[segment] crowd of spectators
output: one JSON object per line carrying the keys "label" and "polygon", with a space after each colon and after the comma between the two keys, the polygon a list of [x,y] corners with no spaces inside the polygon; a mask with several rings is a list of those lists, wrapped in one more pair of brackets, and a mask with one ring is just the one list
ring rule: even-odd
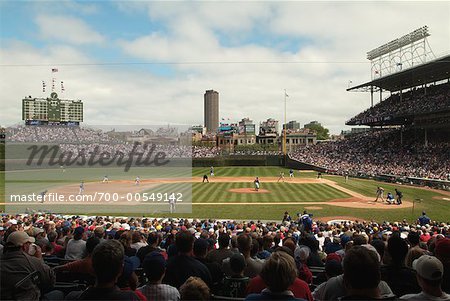
{"label": "crowd of spectators", "polygon": [[107,143],[121,143],[122,141],[110,136],[101,130],[84,127],[59,125],[54,125],[50,126],[25,126],[11,127],[7,128],[7,140],[13,142],[32,142],[55,143],[83,143],[87,144],[92,143],[96,143],[100,144]]}
{"label": "crowd of spectators", "polygon": [[[380,299],[431,300],[450,300],[450,229],[448,223],[431,220],[424,212],[414,224],[405,220],[397,222],[338,221],[326,223],[314,219],[306,211],[293,220],[287,212],[281,222],[200,220],[196,219],[167,219],[94,216],[70,216],[43,214],[2,215],[0,227],[1,265],[1,300],[16,299],[85,300],[208,300],[215,296],[253,300],[356,300]],[[84,283],[87,287],[74,286],[68,291],[60,290],[59,282],[70,278],[76,284]],[[39,282],[27,277],[33,274],[37,275]]]}
{"label": "crowd of spectators", "polygon": [[392,95],[381,102],[350,119],[347,123],[351,125],[360,124],[367,124],[394,119],[400,117],[431,113],[450,110],[450,83],[430,86],[426,88],[414,89],[402,94],[397,93]]}
{"label": "crowd of spectators", "polygon": [[450,172],[450,143],[444,142],[429,143],[426,147],[423,141],[418,141],[413,133],[403,132],[403,143],[400,143],[400,130],[389,129],[372,132],[368,132],[355,135],[343,140],[321,143],[300,148],[290,154],[290,157],[299,161],[317,166],[342,175],[367,175],[371,176],[380,175],[393,175],[401,177],[413,177],[444,180],[449,180]]}

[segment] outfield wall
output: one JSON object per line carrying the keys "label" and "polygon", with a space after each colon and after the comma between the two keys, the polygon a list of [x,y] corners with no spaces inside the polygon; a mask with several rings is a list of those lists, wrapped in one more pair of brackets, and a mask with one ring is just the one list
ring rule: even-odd
{"label": "outfield wall", "polygon": [[283,156],[273,155],[252,155],[236,156],[230,155],[232,156],[225,156],[210,158],[192,158],[192,167],[227,166],[282,166],[284,162]]}

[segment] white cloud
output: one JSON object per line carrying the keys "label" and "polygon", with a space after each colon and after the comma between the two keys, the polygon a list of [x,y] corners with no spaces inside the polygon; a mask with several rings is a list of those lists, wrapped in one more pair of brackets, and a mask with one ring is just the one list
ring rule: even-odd
{"label": "white cloud", "polygon": [[38,15],[36,18],[36,22],[39,28],[40,34],[43,38],[65,42],[72,44],[100,44],[106,40],[102,35],[98,33],[82,20],[73,17],[67,16]]}
{"label": "white cloud", "polygon": [[[67,62],[76,64],[72,66],[59,66],[60,72],[56,75],[66,83],[66,97],[85,100],[85,121],[89,124],[132,124],[177,123],[198,124],[203,122],[203,92],[209,88],[220,92],[220,115],[235,121],[248,116],[257,123],[269,117],[283,121],[283,90],[287,89],[290,96],[288,102],[288,120],[296,120],[303,124],[316,119],[336,134],[345,127],[344,122],[369,106],[370,97],[369,93],[350,93],[345,91],[350,79],[354,85],[370,79],[369,64],[365,57],[367,51],[426,24],[432,33],[429,42],[437,54],[450,50],[449,3],[409,3],[383,2],[383,4],[368,2],[222,2],[164,2],[136,3],[118,2],[117,7],[130,14],[137,9],[147,9],[151,22],[159,22],[160,27],[156,30],[132,40],[118,39],[108,40],[97,32],[94,25],[79,19],[56,16],[49,19],[64,18],[57,29],[46,17],[38,17],[41,32],[45,37],[68,43],[73,46],[49,44],[41,50],[25,42],[1,46],[1,56],[11,64]],[[28,94],[42,96],[40,84],[44,77],[50,77],[49,67],[17,67],[8,69],[8,76],[2,76],[0,83],[2,99],[11,104],[4,113],[6,122],[16,122],[20,112],[20,98]],[[84,43],[103,43],[132,57],[129,61],[170,63],[170,76],[158,76],[150,71],[163,65],[132,65],[108,66],[94,65],[98,61],[74,46]],[[280,50],[279,45],[259,44],[257,38],[245,44],[239,42],[256,31],[289,43],[293,39],[299,45],[298,49]],[[235,39],[230,47],[222,43],[224,38]]]}

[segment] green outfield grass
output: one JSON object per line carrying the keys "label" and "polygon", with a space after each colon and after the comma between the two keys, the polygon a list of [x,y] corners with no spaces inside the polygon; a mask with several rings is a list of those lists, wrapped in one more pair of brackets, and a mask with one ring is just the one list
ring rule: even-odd
{"label": "green outfield grass", "polygon": [[[253,182],[245,182],[241,183],[192,183],[192,203],[256,203],[279,202],[323,202],[338,198],[347,198],[351,196],[325,184],[300,184],[284,182],[276,183],[262,183],[261,188],[271,191],[268,193],[244,193],[230,192],[229,189],[248,188],[253,189]],[[185,184],[164,184],[147,191],[149,193],[156,191],[163,193],[182,192],[188,189]]]}
{"label": "green outfield grass", "polygon": [[[288,211],[293,215],[304,210],[306,205],[264,205],[268,202],[306,202],[310,201],[323,202],[331,199],[350,197],[344,193],[324,184],[263,183],[261,188],[271,190],[269,194],[248,194],[232,193],[227,190],[234,188],[253,187],[253,183],[244,178],[242,183],[214,183],[214,177],[210,183],[176,184],[177,188],[192,190],[193,205],[191,214],[156,214],[152,216],[169,216],[203,218],[214,218],[256,220],[280,220],[284,212]],[[433,190],[407,186],[389,184],[375,181],[350,178],[346,184],[343,177],[333,176],[324,177],[336,182],[341,186],[366,196],[375,196],[376,186],[382,186],[385,190],[385,194],[389,191],[394,192],[394,188],[398,188],[403,192],[405,201],[421,200],[415,204],[415,209],[409,208],[390,210],[358,209],[339,207],[323,204],[313,204],[322,208],[308,211],[313,213],[316,218],[332,216],[352,216],[367,220],[381,221],[386,220],[392,221],[406,219],[413,222],[424,209],[432,219],[450,222],[450,200],[434,199],[434,197],[450,197]],[[64,174],[58,168],[53,170],[40,170],[16,172],[8,174],[7,179],[14,185],[21,185],[27,189],[35,189],[34,185],[40,186],[52,184],[57,185],[68,183],[77,183],[82,177],[86,182],[93,181],[100,181],[106,173],[111,180],[133,180],[138,174],[142,179],[149,178],[170,178],[184,176],[186,171],[175,168],[155,169],[135,168],[126,173],[120,168],[91,168],[67,169]],[[288,178],[288,170],[280,167],[214,167],[216,177],[276,177],[283,171]],[[219,203],[218,202],[255,203],[251,205],[194,205],[198,203]],[[209,174],[209,167],[203,168],[192,168],[192,176],[200,177],[204,174]],[[317,172],[301,172],[295,171],[295,176],[305,178],[316,178]],[[172,183],[158,186],[164,191],[173,189]],[[4,183],[5,174],[0,172],[0,183]],[[0,185],[0,194],[4,196],[4,185]],[[141,211],[134,214],[137,216],[146,215]],[[81,209],[73,214],[84,214]]]}
{"label": "green outfield grass", "polygon": [[[134,180],[137,175],[143,180],[147,178],[175,178],[192,176],[195,177],[201,177],[206,173],[209,177],[210,168],[198,167],[191,168],[187,167],[178,168],[174,167],[133,167],[126,173],[123,168],[112,167],[108,168],[65,168],[64,173],[60,167],[56,167],[51,169],[27,170],[18,170],[8,173],[7,178],[8,182],[12,181],[23,182],[37,181],[46,182],[54,181],[57,182],[70,182],[83,180],[86,182],[97,181],[101,181],[106,174],[110,180]],[[284,171],[285,177],[289,177],[289,169],[269,166],[270,167],[218,167],[214,168],[215,176],[220,177],[240,177],[244,176],[261,177],[278,177]],[[307,178],[314,177],[316,172],[302,172],[295,170],[295,177]]]}

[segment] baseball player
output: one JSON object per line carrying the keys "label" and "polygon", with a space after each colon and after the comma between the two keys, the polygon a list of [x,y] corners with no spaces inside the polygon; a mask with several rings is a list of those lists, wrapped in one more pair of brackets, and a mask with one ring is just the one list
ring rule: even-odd
{"label": "baseball player", "polygon": [[102,183],[108,183],[109,181],[109,179],[107,175],[105,175],[103,179]]}
{"label": "baseball player", "polygon": [[260,182],[258,177],[256,177],[254,181],[255,191],[258,191],[260,187]]}
{"label": "baseball player", "polygon": [[135,186],[138,186],[140,183],[140,178],[138,175],[135,180]]}
{"label": "baseball player", "polygon": [[208,184],[209,182],[209,180],[207,174],[204,174],[203,177],[203,181],[202,181],[204,184],[205,180]]}
{"label": "baseball player", "polygon": [[397,189],[395,189],[396,194],[397,198],[397,205],[401,205],[402,203],[403,193]]}
{"label": "baseball player", "polygon": [[277,181],[278,183],[281,179],[284,183],[284,172],[280,172],[280,175]]}
{"label": "baseball player", "polygon": [[210,168],[210,176],[214,176],[214,168],[212,165]]}
{"label": "baseball player", "polygon": [[176,198],[169,198],[170,213],[173,213],[175,210],[176,202]]}
{"label": "baseball player", "polygon": [[81,181],[81,182],[79,186],[79,195],[83,195],[84,189],[84,181]]}
{"label": "baseball player", "polygon": [[376,203],[378,199],[381,198],[381,201],[384,201],[384,196],[383,198],[384,190],[382,187],[378,186],[377,189],[376,193],[376,197],[375,201]]}
{"label": "baseball player", "polygon": [[41,192],[40,195],[41,198],[40,202],[43,203],[45,198],[46,193],[47,195],[48,190],[45,190]]}
{"label": "baseball player", "polygon": [[292,178],[294,177],[294,171],[295,170],[291,169],[289,171],[289,177]]}

